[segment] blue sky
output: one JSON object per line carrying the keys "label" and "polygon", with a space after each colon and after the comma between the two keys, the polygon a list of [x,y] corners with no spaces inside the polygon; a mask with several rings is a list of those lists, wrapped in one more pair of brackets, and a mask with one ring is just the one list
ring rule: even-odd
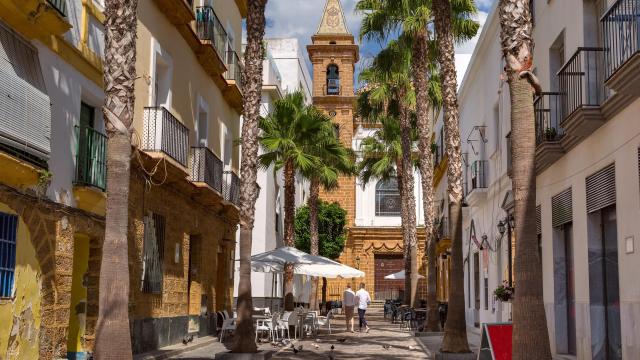
{"label": "blue sky", "polygon": [[[316,32],[326,0],[269,0],[267,4],[266,15],[267,20],[266,33],[267,38],[297,37],[303,46],[310,43],[312,35]],[[456,64],[458,72],[458,82],[461,82],[478,37],[475,38],[466,43],[458,45],[456,49]],[[357,0],[342,0],[342,3],[349,29],[357,38],[360,27],[361,16],[354,11]],[[384,45],[376,42],[364,42],[359,44],[361,61],[358,66],[365,64],[367,59],[374,57]],[[475,0],[479,9],[478,20],[483,25],[491,6],[497,0]],[[309,64],[308,59],[304,59]]]}

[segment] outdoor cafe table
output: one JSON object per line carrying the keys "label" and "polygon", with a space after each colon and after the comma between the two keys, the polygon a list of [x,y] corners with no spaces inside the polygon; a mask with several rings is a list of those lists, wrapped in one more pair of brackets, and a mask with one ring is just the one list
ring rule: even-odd
{"label": "outdoor cafe table", "polygon": [[[300,333],[300,339],[304,339],[304,322],[309,314],[314,314],[315,317],[315,312],[313,311],[298,311],[300,312],[296,312],[298,322],[299,326],[298,326]],[[315,332],[315,329],[312,330]]]}

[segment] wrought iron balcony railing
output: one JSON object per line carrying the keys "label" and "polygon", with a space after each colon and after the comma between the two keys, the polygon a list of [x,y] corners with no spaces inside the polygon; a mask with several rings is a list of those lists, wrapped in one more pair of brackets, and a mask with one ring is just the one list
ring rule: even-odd
{"label": "wrought iron balcony railing", "polygon": [[539,145],[545,142],[559,141],[564,135],[564,131],[560,125],[561,121],[564,119],[563,112],[562,94],[558,92],[542,92],[534,101],[534,109],[536,132],[536,145]]}
{"label": "wrought iron balcony railing", "polygon": [[328,84],[330,85],[325,84],[324,86],[323,84],[323,95],[326,96],[340,95],[342,92],[342,86],[338,84],[339,85],[333,84]]}
{"label": "wrought iron balcony railing", "polygon": [[487,160],[477,160],[471,163],[471,192],[476,189],[484,189],[488,187],[488,171],[489,166]]}
{"label": "wrought iron balcony railing", "polygon": [[448,218],[447,216],[440,218],[440,219],[437,224],[437,230],[438,240],[440,240],[445,239],[450,237],[449,234],[450,232]]}
{"label": "wrought iron balcony railing", "polygon": [[223,174],[223,163],[211,150],[206,147],[191,147],[191,181],[196,182],[201,182],[205,183],[212,188],[222,194]]}
{"label": "wrought iron balcony railing", "polygon": [[223,191],[223,195],[225,200],[239,206],[239,194],[240,180],[238,176],[234,172],[230,171],[224,171]]}
{"label": "wrought iron balcony railing", "polygon": [[605,79],[609,79],[618,69],[634,56],[640,52],[640,0],[617,0],[611,7],[602,18],[605,51],[604,58]]}
{"label": "wrought iron balcony railing", "polygon": [[47,0],[47,4],[48,2],[61,16],[66,17],[67,17],[67,5],[66,0]]}
{"label": "wrought iron balcony railing", "polygon": [[75,183],[81,185],[94,186],[104,191],[106,188],[106,136],[90,127],[84,126],[75,126],[75,133],[77,141],[76,156],[76,162]]}
{"label": "wrought iron balcony railing", "polygon": [[579,47],[575,53],[565,64],[557,74],[559,79],[563,109],[562,113],[566,118],[575,111],[583,106],[598,106],[602,104],[606,98],[606,90],[604,86],[603,69],[604,65],[603,50],[602,48]]}
{"label": "wrought iron balcony railing", "polygon": [[189,129],[179,121],[165,108],[161,106],[159,107],[145,107],[144,112],[144,119],[145,123],[142,146],[143,150],[162,152],[169,156],[185,167],[187,167],[188,154],[189,150],[188,143]]}
{"label": "wrought iron balcony railing", "polygon": [[220,59],[225,59],[228,36],[222,24],[211,6],[201,6],[196,8],[196,29],[199,39],[211,42]]}
{"label": "wrought iron balcony railing", "polygon": [[225,79],[229,80],[233,80],[242,92],[242,70],[243,66],[236,52],[234,51],[227,51],[227,67],[228,71],[225,74]]}

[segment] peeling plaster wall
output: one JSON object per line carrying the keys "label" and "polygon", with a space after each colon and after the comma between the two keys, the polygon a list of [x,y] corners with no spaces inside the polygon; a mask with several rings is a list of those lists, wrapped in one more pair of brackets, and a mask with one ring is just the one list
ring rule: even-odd
{"label": "peeling plaster wall", "polygon": [[[37,359],[39,355],[39,335],[41,320],[41,270],[36,257],[36,251],[31,241],[30,234],[23,220],[19,218],[16,246],[16,263],[14,289],[14,297],[10,299],[4,299],[0,300],[0,327],[0,359],[6,360],[13,359]],[[12,209],[0,202],[0,211],[5,213],[16,214]]]}

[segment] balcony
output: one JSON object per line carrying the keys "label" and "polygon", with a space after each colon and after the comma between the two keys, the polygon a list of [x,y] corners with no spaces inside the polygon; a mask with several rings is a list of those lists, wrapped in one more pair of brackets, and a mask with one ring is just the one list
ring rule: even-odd
{"label": "balcony", "polygon": [[193,10],[193,0],[154,0],[159,9],[163,12],[170,22],[175,25],[188,24],[192,21],[195,20]]}
{"label": "balcony", "polygon": [[604,61],[602,48],[594,48],[580,47],[559,71],[558,76],[562,98],[562,110],[563,118],[561,122],[562,127],[570,136],[565,143],[565,150],[571,147],[575,143],[590,134],[602,125],[605,120],[601,110],[601,106],[607,97],[607,90],[604,85]]}
{"label": "balcony", "polygon": [[445,240],[446,239],[450,239],[450,231],[448,219],[445,215],[444,217],[440,218],[437,223],[437,241]]}
{"label": "balcony", "polygon": [[90,127],[82,126],[75,126],[75,132],[77,140],[76,157],[76,169],[74,183],[77,185],[94,187],[102,191],[106,191],[106,149],[107,139],[105,135]]}
{"label": "balcony", "polygon": [[333,82],[330,81],[328,84],[323,85],[323,91],[322,95],[325,96],[338,96],[342,94],[342,88],[340,84],[339,85],[339,81]]}
{"label": "balcony", "polygon": [[617,0],[602,18],[605,52],[604,57],[605,79],[607,87],[619,93],[627,94],[636,97],[640,96],[640,62],[640,5],[637,0]]}
{"label": "balcony", "polygon": [[236,52],[234,51],[227,51],[227,70],[224,77],[226,81],[227,85],[223,93],[224,96],[230,104],[238,113],[242,113],[243,101],[243,96],[242,92],[243,86],[242,78],[243,66]]}
{"label": "balcony", "polygon": [[191,181],[195,183],[205,184],[207,186],[221,194],[222,194],[222,188],[223,166],[222,161],[209,149],[205,147],[191,147]]}
{"label": "balcony", "polygon": [[240,205],[239,204],[239,196],[240,180],[238,176],[234,172],[230,171],[224,171],[222,186],[223,192],[223,196],[224,200],[236,206]]}
{"label": "balcony", "polygon": [[471,163],[471,169],[470,174],[471,178],[469,195],[465,196],[469,206],[475,206],[480,202],[485,200],[487,196],[489,165],[488,160],[476,160]]}
{"label": "balcony", "polygon": [[90,127],[84,126],[75,126],[75,135],[77,140],[76,153],[76,165],[73,192],[77,207],[86,211],[103,216],[105,215],[106,209],[106,159],[107,139],[105,135]]}
{"label": "balcony", "polygon": [[151,158],[148,165],[154,167],[158,165],[159,161],[164,161],[167,169],[167,176],[169,177],[174,175],[181,178],[186,177],[186,172],[189,150],[188,143],[189,131],[187,127],[181,123],[165,108],[161,106],[159,107],[145,107],[144,112],[144,129],[141,149]]}
{"label": "balcony", "polygon": [[536,170],[539,172],[545,169],[560,158],[564,154],[564,150],[560,142],[565,133],[560,124],[563,118],[563,94],[558,92],[543,92],[534,101],[535,130],[536,134]]}
{"label": "balcony", "polygon": [[[208,74],[216,79],[221,75],[227,71],[226,62],[226,49],[228,36],[222,24],[211,6],[202,6],[196,8],[195,24],[197,37],[198,41],[197,44],[192,45],[200,63]],[[221,80],[219,85],[226,85]]]}
{"label": "balcony", "polygon": [[63,35],[72,27],[67,18],[67,4],[66,0],[8,0],[0,2],[0,12],[11,27],[30,39],[37,38],[43,39],[53,35]]}

